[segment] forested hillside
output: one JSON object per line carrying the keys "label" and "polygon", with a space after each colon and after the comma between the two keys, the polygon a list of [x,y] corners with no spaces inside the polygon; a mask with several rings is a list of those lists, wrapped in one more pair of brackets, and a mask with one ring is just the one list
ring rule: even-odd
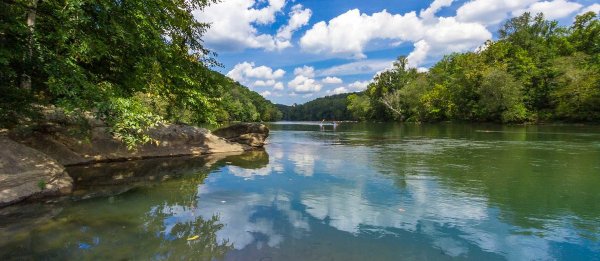
{"label": "forested hillside", "polygon": [[129,143],[148,141],[143,131],[161,122],[178,121],[192,124],[230,120],[255,121],[276,119],[276,110],[272,104],[255,93],[212,70],[218,63],[211,52],[203,47],[201,37],[210,25],[195,20],[192,11],[204,8],[214,0],[172,1],[163,0],[151,1],[42,1],[16,0],[0,2],[0,127],[10,127],[34,123],[40,109],[49,106],[57,106],[76,115],[89,112],[108,123],[113,134]]}
{"label": "forested hillside", "polygon": [[290,121],[319,121],[324,119],[329,121],[332,120],[352,120],[354,119],[348,108],[347,97],[351,94],[339,94],[315,99],[304,104],[290,106],[278,104],[277,106],[282,113],[282,119]]}
{"label": "forested hillside", "polygon": [[274,104],[259,94],[217,72],[214,73],[223,81],[225,86],[222,99],[216,112],[216,118],[218,122],[233,121],[255,122],[266,121],[276,121],[282,119],[282,114]]}
{"label": "forested hillside", "polygon": [[590,12],[577,17],[570,27],[559,26],[556,21],[548,21],[540,14],[534,17],[527,13],[506,22],[499,30],[499,40],[488,42],[477,51],[465,53],[457,53],[446,56],[426,72],[419,72],[413,68],[408,68],[406,57],[400,57],[392,69],[378,75],[363,94],[356,94],[348,96],[349,108],[356,119],[369,120],[439,121],[444,120],[511,122],[570,121],[600,121],[600,22],[596,14]]}

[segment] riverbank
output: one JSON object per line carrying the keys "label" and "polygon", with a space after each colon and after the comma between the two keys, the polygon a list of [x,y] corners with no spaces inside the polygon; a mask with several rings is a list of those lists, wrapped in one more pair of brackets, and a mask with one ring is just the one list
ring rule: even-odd
{"label": "riverbank", "polygon": [[130,161],[155,158],[180,157],[194,157],[212,154],[245,152],[262,148],[269,133],[268,128],[261,124],[237,124],[216,130],[214,134],[207,129],[181,124],[162,125],[149,131],[148,134],[154,142],[141,145],[133,149],[128,149],[126,145],[108,132],[108,127],[97,121],[89,122],[90,128],[81,135],[81,126],[53,120],[29,132],[17,131],[3,131],[0,135],[0,146],[4,147],[0,154],[0,207],[9,205],[26,200],[32,200],[71,194],[74,181],[64,169],[69,166],[80,166],[98,163]]}

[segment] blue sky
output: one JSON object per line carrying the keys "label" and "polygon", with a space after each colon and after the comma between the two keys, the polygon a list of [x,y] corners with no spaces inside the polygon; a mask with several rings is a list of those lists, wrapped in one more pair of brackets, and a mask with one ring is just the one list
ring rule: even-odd
{"label": "blue sky", "polygon": [[218,54],[217,58],[224,66],[216,69],[256,91],[273,102],[285,104],[301,103],[327,95],[363,90],[376,73],[389,68],[396,57],[403,55],[408,56],[410,66],[425,70],[444,55],[453,52],[473,51],[487,40],[495,38],[495,33],[503,21],[527,11],[534,13],[543,12],[548,18],[557,20],[563,24],[571,23],[575,15],[587,11],[600,12],[600,0],[434,0],[428,1],[402,0],[223,0],[217,4],[195,12],[197,20],[211,23],[211,27],[204,36],[205,45]]}

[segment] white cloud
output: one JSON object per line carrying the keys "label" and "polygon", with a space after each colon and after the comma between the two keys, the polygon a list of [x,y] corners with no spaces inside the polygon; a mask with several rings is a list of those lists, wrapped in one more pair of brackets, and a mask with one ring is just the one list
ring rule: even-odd
{"label": "white cloud", "polygon": [[312,93],[320,91],[322,87],[323,86],[316,81],[316,80],[301,74],[297,74],[297,75],[294,79],[289,82],[288,83],[288,87],[295,93]]}
{"label": "white cloud", "polygon": [[600,4],[593,4],[589,6],[588,5],[585,9],[584,7],[579,14],[583,14],[589,12],[593,12],[597,14],[600,12]]}
{"label": "white cloud", "polygon": [[349,88],[357,91],[361,91],[365,90],[370,83],[372,81],[356,81],[348,85]]}
{"label": "white cloud", "polygon": [[556,0],[552,1],[548,1],[538,2],[533,4],[527,8],[518,10],[513,12],[513,16],[518,16],[526,12],[530,12],[533,16],[539,13],[543,13],[546,19],[552,20],[566,17],[577,11],[581,9],[582,5],[578,3],[561,0]]}
{"label": "white cloud", "polygon": [[354,62],[331,67],[323,70],[320,70],[317,74],[321,76],[326,76],[330,75],[339,76],[348,75],[369,74],[373,74],[379,71],[391,68],[394,61],[392,60],[364,60],[362,61]]}
{"label": "white cloud", "polygon": [[277,90],[283,89],[283,83],[276,80],[281,78],[285,75],[285,71],[281,69],[273,70],[272,68],[265,66],[257,66],[253,63],[247,62],[243,62],[234,66],[234,68],[225,75],[230,78],[241,83],[242,84],[254,87],[272,87]]}
{"label": "white cloud", "polygon": [[280,50],[291,46],[289,41],[281,41],[272,35],[259,33],[255,25],[269,25],[275,22],[276,15],[281,13],[286,3],[286,0],[268,0],[268,5],[261,8],[256,7],[258,3],[266,2],[266,0],[226,0],[209,6],[202,10],[194,11],[194,16],[198,21],[209,23],[212,25],[203,37],[203,39],[208,46],[218,51],[239,51],[248,48],[259,48],[269,50]]}
{"label": "white cloud", "polygon": [[336,89],[326,91],[326,94],[329,95],[334,95],[338,94],[347,93],[351,91],[345,87],[337,87],[339,88],[334,88]]}
{"label": "white cloud", "polygon": [[331,77],[329,76],[321,80],[322,83],[327,84],[339,84],[343,83],[343,80],[337,77]]}
{"label": "white cloud", "polygon": [[284,88],[284,86],[282,82],[277,82],[273,87],[274,90],[283,90]]}
{"label": "white cloud", "polygon": [[365,14],[361,14],[359,9],[353,9],[332,19],[328,23],[323,21],[313,25],[300,40],[300,44],[303,50],[313,53],[322,53],[335,56],[361,58],[365,58],[363,51],[368,43],[372,40],[377,39],[390,39],[413,40],[419,39],[423,31],[423,26],[415,12],[411,12],[404,15],[393,15],[384,10],[370,16]]}
{"label": "white cloud", "polygon": [[255,63],[243,62],[234,66],[234,68],[225,75],[237,81],[241,81],[245,78],[253,78],[266,79],[268,80],[273,79],[277,79],[282,77],[285,75],[285,71],[281,69],[273,70],[272,68],[265,66],[261,66],[255,67]]}
{"label": "white cloud", "polygon": [[415,67],[422,63],[426,58],[430,48],[429,44],[424,40],[422,40],[414,44],[414,50],[411,52],[407,58],[409,62],[409,66],[414,67]]}
{"label": "white cloud", "polygon": [[478,23],[484,25],[495,25],[507,18],[508,14],[517,10],[522,9],[538,1],[536,0],[472,0],[461,6],[457,11],[456,19],[461,22],[469,22]]}
{"label": "white cloud", "polygon": [[[473,50],[487,40],[491,39],[492,35],[483,25],[476,23],[470,23],[460,22],[451,16],[447,18],[439,18],[439,22],[427,29],[424,40],[429,46],[429,52],[435,54],[442,54],[450,52],[471,51]],[[409,62],[413,63],[413,65],[418,65],[418,63],[409,60]],[[418,49],[414,51],[423,51]]]}
{"label": "white cloud", "polygon": [[276,82],[275,80],[268,80],[266,81],[262,80],[258,80],[254,82],[253,86],[258,87],[262,87],[273,86],[277,83]]}
{"label": "white cloud", "polygon": [[292,10],[289,14],[289,20],[287,24],[279,29],[276,36],[279,42],[284,43],[291,45],[290,41],[294,32],[303,26],[307,25],[312,15],[312,10],[303,8],[302,4],[298,4],[294,6],[293,5]]}
{"label": "white cloud", "polygon": [[[357,9],[353,9],[326,22],[322,21],[312,26],[300,40],[300,45],[304,51],[348,58],[365,58],[364,51],[369,43],[375,40],[389,40],[394,41],[396,45],[405,42],[411,42],[415,44],[415,51],[409,55],[410,66],[416,67],[420,65],[429,57],[451,52],[470,51],[492,37],[492,35],[483,24],[466,21],[460,21],[453,17],[435,17],[435,13],[442,8],[452,4],[453,0],[436,0],[425,10],[421,11],[421,17],[417,16],[415,12],[410,12],[402,15],[389,13],[385,10],[371,15],[363,14]],[[373,72],[380,71],[385,68],[381,68]]]}
{"label": "white cloud", "polygon": [[259,94],[264,97],[267,97],[272,95],[273,94],[269,91],[262,91],[264,92],[260,92]]}
{"label": "white cloud", "polygon": [[315,72],[314,67],[308,66],[304,66],[302,67],[298,67],[294,69],[294,75],[298,76],[301,75],[306,77],[311,78],[315,76]]}
{"label": "white cloud", "polygon": [[421,11],[419,16],[424,19],[427,20],[431,20],[435,19],[435,15],[441,8],[450,6],[453,2],[453,0],[434,0],[434,2],[426,9]]}

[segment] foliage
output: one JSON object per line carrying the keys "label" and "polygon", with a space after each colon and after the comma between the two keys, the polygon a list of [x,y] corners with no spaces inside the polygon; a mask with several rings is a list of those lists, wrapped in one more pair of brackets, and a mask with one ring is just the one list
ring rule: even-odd
{"label": "foliage", "polygon": [[555,21],[545,20],[542,14],[531,16],[528,12],[506,22],[499,30],[500,40],[489,41],[476,52],[458,53],[447,55],[426,72],[419,72],[406,66],[406,57],[400,57],[392,69],[377,75],[364,94],[370,103],[368,115],[358,95],[349,98],[349,110],[363,120],[439,121],[444,120],[513,122],[560,120],[565,121],[600,121],[600,23],[597,15],[590,12],[577,17],[571,27],[562,27]]}
{"label": "foliage", "polygon": [[245,121],[243,122],[275,121],[280,120],[283,116],[277,107],[259,94],[236,82],[218,73],[223,86],[225,86],[228,91],[224,91],[221,99],[219,102],[219,110],[217,110],[217,121],[221,122],[228,121]]}
{"label": "foliage", "polygon": [[353,119],[363,121],[369,119],[372,112],[371,104],[368,96],[360,93],[355,93],[357,94],[352,94],[347,97],[348,101],[348,109],[352,114]]}
{"label": "foliage", "polygon": [[338,94],[319,98],[301,105],[285,106],[287,105],[277,105],[279,109],[283,114],[282,120],[301,121],[319,121],[324,119],[327,120],[354,120],[356,119],[348,109],[348,97],[352,94]]}
{"label": "foliage", "polygon": [[[270,119],[274,106],[255,96],[259,95],[229,81],[209,68],[218,64],[211,52],[203,47],[201,38],[209,25],[196,20],[191,12],[205,7],[216,0],[200,0],[178,1],[159,0],[148,2],[143,1],[29,0],[11,0],[0,3],[0,119],[0,126],[9,127],[28,121],[35,120],[37,109],[49,105],[55,105],[72,112],[92,112],[110,124],[112,132],[130,146],[150,141],[144,132],[162,121],[178,121],[190,123],[215,123],[219,120],[259,120]],[[243,104],[235,107],[250,116],[230,115],[222,119],[218,112],[227,111],[236,100]],[[259,107],[248,113],[249,100]],[[239,94],[228,94],[230,90]]]}

